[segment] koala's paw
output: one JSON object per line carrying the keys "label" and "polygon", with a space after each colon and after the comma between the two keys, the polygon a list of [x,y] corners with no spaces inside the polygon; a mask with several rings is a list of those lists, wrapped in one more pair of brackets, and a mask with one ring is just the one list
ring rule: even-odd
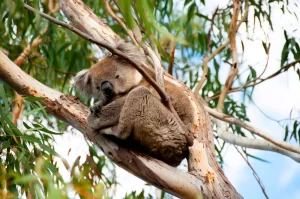
{"label": "koala's paw", "polygon": [[87,124],[89,129],[94,130],[96,131],[98,128],[98,123],[97,121],[98,117],[94,114],[91,112],[87,117]]}
{"label": "koala's paw", "polygon": [[91,114],[92,114],[97,117],[101,116],[100,115],[100,111],[101,113],[102,106],[100,105],[94,104],[96,105],[91,106],[90,109]]}

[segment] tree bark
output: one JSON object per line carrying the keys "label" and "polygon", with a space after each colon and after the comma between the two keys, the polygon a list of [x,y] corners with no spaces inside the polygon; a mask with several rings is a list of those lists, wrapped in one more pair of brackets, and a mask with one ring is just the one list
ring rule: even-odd
{"label": "tree bark", "polygon": [[[65,121],[83,133],[111,159],[114,163],[147,182],[173,195],[182,198],[195,198],[199,197],[206,198],[242,198],[236,191],[228,180],[219,166],[215,156],[213,138],[210,119],[207,113],[194,95],[192,91],[183,84],[174,79],[170,76],[166,76],[165,79],[177,86],[178,90],[186,93],[194,107],[195,122],[194,123],[194,145],[189,148],[190,152],[189,163],[189,173],[178,170],[162,162],[140,153],[132,151],[120,146],[103,135],[97,134],[91,134],[85,130],[87,129],[86,119],[89,109],[74,97],[65,95],[44,85],[25,73],[19,68],[0,51],[0,78],[22,95],[30,96],[43,97],[42,104],[47,107],[48,112]],[[101,39],[113,45],[120,39],[106,24],[93,14],[91,10],[79,0],[66,0],[60,2],[61,8],[67,17],[79,28],[97,39]]]}

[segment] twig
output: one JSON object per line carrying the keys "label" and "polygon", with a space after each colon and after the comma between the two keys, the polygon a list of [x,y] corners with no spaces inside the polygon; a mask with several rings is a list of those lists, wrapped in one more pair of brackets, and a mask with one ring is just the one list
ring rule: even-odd
{"label": "twig", "polygon": [[[277,76],[278,75],[283,73],[284,72],[285,72],[293,66],[298,63],[300,63],[300,59],[298,59],[284,66],[272,74],[264,78],[258,78],[251,80],[247,81],[244,85],[240,87],[236,87],[229,90],[228,93],[231,93],[241,91],[241,90],[249,87],[253,87],[265,81]],[[212,96],[206,99],[206,102],[216,99],[220,96],[220,91]]]}
{"label": "twig", "polygon": [[208,30],[207,47],[206,49],[207,51],[202,61],[203,69],[203,73],[201,77],[201,78],[197,84],[197,85],[195,89],[194,93],[198,94],[204,83],[207,78],[208,68],[208,63],[209,61],[208,56],[210,52],[211,54],[211,34],[213,29],[214,23],[214,19],[217,13],[218,10],[218,6],[217,8],[213,14],[211,21],[211,25],[209,31]]}
{"label": "twig", "polygon": [[174,61],[174,58],[176,43],[174,39],[171,39],[170,42],[170,54],[169,52],[170,59],[168,68],[168,72],[171,76],[173,72]]}
{"label": "twig", "polygon": [[236,40],[237,22],[240,5],[240,1],[238,0],[233,0],[233,5],[234,9],[232,19],[230,25],[229,39],[230,41],[230,49],[232,58],[232,62],[231,71],[228,76],[223,89],[220,95],[218,103],[217,108],[218,111],[222,111],[224,106],[224,102],[228,91],[231,87],[233,83],[233,81],[235,77],[238,72],[238,58],[236,46]]}
{"label": "twig", "polygon": [[131,39],[132,41],[135,45],[135,46],[139,47],[139,45],[135,38],[134,37],[133,32],[129,29],[127,27],[123,21],[118,17],[112,9],[107,0],[104,0],[105,7],[107,11],[113,19],[117,21],[123,28]]}
{"label": "twig", "polygon": [[227,115],[212,109],[207,106],[204,106],[205,110],[212,116],[223,121],[239,126],[249,131],[254,134],[259,136],[279,147],[285,149],[289,151],[296,152],[294,153],[300,154],[300,147],[296,146],[293,145],[283,141],[278,140],[274,138],[267,133],[263,131],[256,128],[250,124],[247,123],[240,120],[229,115]]}
{"label": "twig", "polygon": [[235,145],[234,147],[235,147],[237,151],[248,165],[253,172],[253,174],[259,185],[260,186],[263,193],[267,199],[269,199],[269,198],[265,190],[265,188],[257,173],[256,172],[249,162],[242,154]]}
{"label": "twig", "polygon": [[123,58],[124,60],[133,65],[133,67],[140,72],[145,79],[150,83],[153,88],[157,91],[161,98],[163,104],[165,105],[171,110],[172,105],[169,98],[166,94],[155,81],[143,68],[140,64],[133,60],[124,53],[113,47],[105,42],[100,41],[94,38],[74,27],[70,25],[65,22],[58,20],[48,15],[37,10],[26,4],[24,4],[24,7],[30,11],[38,13],[41,16],[56,24],[68,29],[85,39],[89,41],[105,48],[111,52],[111,53]]}

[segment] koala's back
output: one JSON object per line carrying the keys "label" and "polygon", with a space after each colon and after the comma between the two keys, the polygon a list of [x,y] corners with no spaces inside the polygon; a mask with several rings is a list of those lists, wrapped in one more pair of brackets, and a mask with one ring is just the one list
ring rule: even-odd
{"label": "koala's back", "polygon": [[129,93],[121,113],[120,118],[124,118],[119,121],[121,126],[126,126],[127,130],[131,132],[129,139],[146,153],[153,157],[161,160],[172,166],[177,166],[186,156],[187,158],[188,148],[185,133],[180,126],[171,112],[161,103],[159,99],[152,94],[147,88],[141,86],[134,89]]}

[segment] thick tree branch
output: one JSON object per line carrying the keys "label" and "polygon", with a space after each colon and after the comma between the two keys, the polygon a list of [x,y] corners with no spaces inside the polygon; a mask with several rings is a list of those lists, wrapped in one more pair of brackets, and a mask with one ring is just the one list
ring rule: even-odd
{"label": "thick tree branch", "polygon": [[236,135],[228,132],[226,129],[222,128],[217,130],[217,137],[221,139],[228,143],[239,146],[247,148],[257,149],[260,150],[271,151],[276,152],[289,157],[293,159],[295,161],[299,163],[300,163],[300,154],[295,153],[284,149],[277,146],[273,144],[272,143],[262,139],[253,139]]}
{"label": "thick tree branch", "polygon": [[296,146],[293,145],[283,141],[278,140],[274,138],[267,133],[263,131],[256,128],[250,124],[249,124],[231,116],[227,115],[212,109],[207,106],[205,106],[205,110],[212,116],[218,119],[241,127],[260,137],[265,139],[266,140],[283,149],[300,154],[300,147]]}

